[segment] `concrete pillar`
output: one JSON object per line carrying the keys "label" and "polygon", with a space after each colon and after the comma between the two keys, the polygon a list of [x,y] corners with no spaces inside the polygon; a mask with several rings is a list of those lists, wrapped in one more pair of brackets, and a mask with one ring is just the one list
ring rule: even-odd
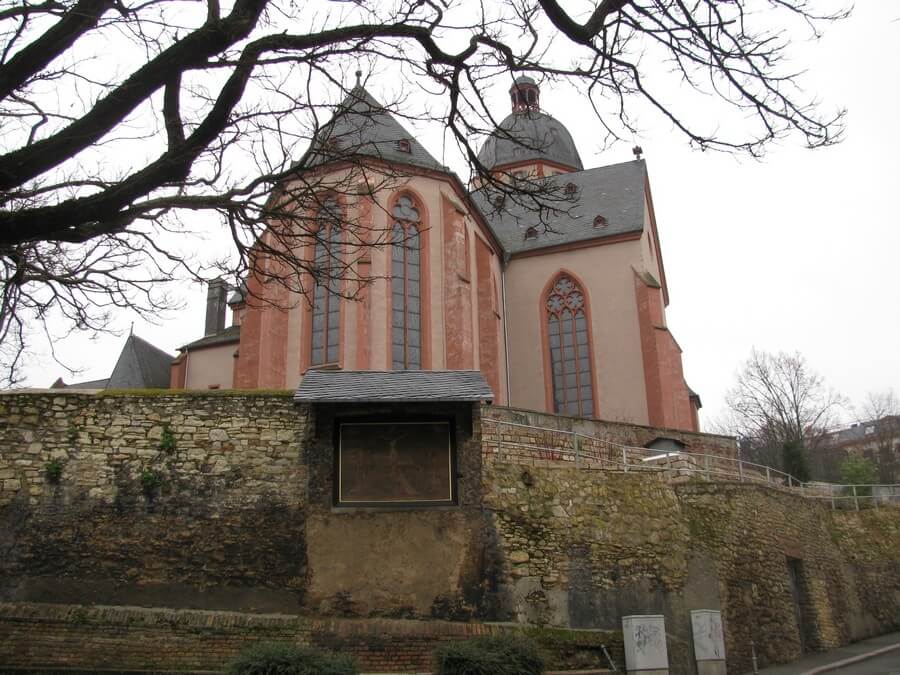
{"label": "concrete pillar", "polygon": [[691,610],[691,616],[694,650],[698,675],[726,675],[726,668],[724,634],[720,611],[714,610]]}
{"label": "concrete pillar", "polygon": [[637,673],[641,675],[668,675],[669,671],[664,620],[664,615],[631,615],[622,618],[626,670],[628,674]]}

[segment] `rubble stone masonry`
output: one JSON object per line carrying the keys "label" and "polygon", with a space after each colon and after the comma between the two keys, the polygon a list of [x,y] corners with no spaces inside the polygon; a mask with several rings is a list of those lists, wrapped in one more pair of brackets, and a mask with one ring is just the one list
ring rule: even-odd
{"label": "rubble stone masonry", "polygon": [[[12,666],[216,670],[241,647],[255,640],[297,640],[354,653],[369,671],[410,672],[427,668],[431,650],[442,641],[502,630],[526,630],[558,667],[604,667],[603,644],[621,666],[621,616],[657,612],[665,615],[672,673],[693,673],[690,609],[722,609],[730,674],[748,671],[753,640],[762,666],[900,628],[900,508],[832,511],[829,503],[765,485],[692,479],[675,484],[659,473],[592,468],[546,458],[498,457],[495,419],[592,434],[616,444],[641,445],[659,436],[678,438],[691,449],[727,452],[730,439],[496,408],[442,407],[457,419],[459,505],[434,509],[339,509],[331,504],[333,418],[353,411],[319,411],[296,405],[287,392],[38,393],[0,394],[0,663]],[[506,427],[504,443],[541,444],[550,437],[525,427]],[[387,414],[398,411],[370,405],[359,414]]]}

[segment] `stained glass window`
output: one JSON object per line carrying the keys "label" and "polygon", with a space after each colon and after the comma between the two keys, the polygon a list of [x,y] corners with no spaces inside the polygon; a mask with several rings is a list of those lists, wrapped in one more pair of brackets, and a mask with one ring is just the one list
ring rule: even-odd
{"label": "stained glass window", "polygon": [[395,221],[392,227],[391,272],[392,339],[391,344],[393,370],[421,369],[421,289],[420,216],[418,208],[409,196],[401,196],[397,201],[393,211]]}
{"label": "stained glass window", "polygon": [[560,275],[546,300],[551,371],[554,408],[557,413],[581,416],[592,416],[594,410],[592,384],[592,370],[584,294],[573,279],[566,275]]}
{"label": "stained glass window", "polygon": [[340,304],[340,280],[337,274],[340,250],[341,232],[340,226],[341,218],[340,208],[336,200],[330,199],[324,202],[318,216],[319,226],[314,256],[315,283],[312,319],[310,364],[314,366],[339,362]]}

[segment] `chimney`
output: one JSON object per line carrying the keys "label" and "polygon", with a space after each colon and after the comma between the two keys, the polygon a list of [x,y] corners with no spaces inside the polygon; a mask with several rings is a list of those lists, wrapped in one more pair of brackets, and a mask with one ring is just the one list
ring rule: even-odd
{"label": "chimney", "polygon": [[221,332],[225,326],[226,297],[228,289],[228,285],[223,279],[219,278],[209,282],[208,286],[205,329],[204,335],[206,336]]}

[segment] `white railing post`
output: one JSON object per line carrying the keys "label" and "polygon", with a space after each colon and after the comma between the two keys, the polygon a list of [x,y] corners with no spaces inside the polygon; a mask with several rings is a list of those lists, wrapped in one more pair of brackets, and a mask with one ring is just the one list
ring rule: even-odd
{"label": "white railing post", "polygon": [[852,485],[852,492],[854,501],[855,509],[855,510],[859,511],[859,505],[857,492],[856,485]]}
{"label": "white railing post", "polygon": [[627,472],[628,470],[627,452],[627,448],[623,447],[622,450],[622,456],[624,471]]}
{"label": "white railing post", "polygon": [[710,457],[707,453],[705,456],[705,466],[706,478],[708,482],[710,479]]}
{"label": "white railing post", "polygon": [[771,467],[766,466],[766,480],[767,484],[771,483],[770,468]]}
{"label": "white railing post", "polygon": [[738,460],[739,475],[739,479],[742,483],[744,479],[743,470],[743,463],[741,459]]}
{"label": "white railing post", "polygon": [[573,432],[573,442],[575,454],[575,461],[576,467],[580,467],[580,442],[578,434],[575,432]]}

